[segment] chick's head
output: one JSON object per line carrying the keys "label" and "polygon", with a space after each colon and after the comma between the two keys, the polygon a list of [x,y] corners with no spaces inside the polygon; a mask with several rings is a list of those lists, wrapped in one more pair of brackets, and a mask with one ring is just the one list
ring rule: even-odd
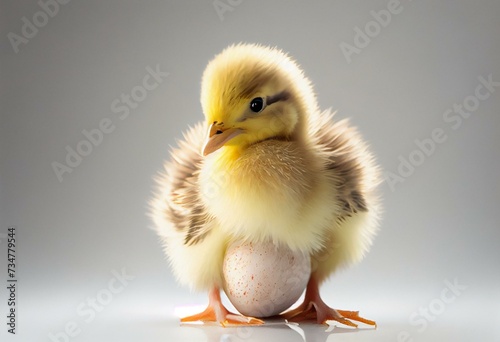
{"label": "chick's head", "polygon": [[203,75],[201,95],[201,102],[207,124],[207,137],[202,153],[207,155],[224,147],[226,151],[240,154],[250,145],[272,138],[289,140],[304,138],[307,119],[310,112],[317,110],[316,100],[310,83],[295,62],[280,50],[251,44],[232,45],[213,59],[208,65]]}

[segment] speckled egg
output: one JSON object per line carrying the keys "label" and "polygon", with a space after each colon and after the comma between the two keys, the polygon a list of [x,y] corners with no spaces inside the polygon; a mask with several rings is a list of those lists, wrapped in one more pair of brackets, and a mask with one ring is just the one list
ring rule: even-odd
{"label": "speckled egg", "polygon": [[287,309],[297,301],[305,288],[311,272],[310,256],[298,251],[293,251],[284,246],[276,246],[270,243],[232,243],[226,252],[223,267],[223,273],[225,281],[225,292],[231,302],[240,313],[247,316],[260,317],[267,317],[279,314]]}

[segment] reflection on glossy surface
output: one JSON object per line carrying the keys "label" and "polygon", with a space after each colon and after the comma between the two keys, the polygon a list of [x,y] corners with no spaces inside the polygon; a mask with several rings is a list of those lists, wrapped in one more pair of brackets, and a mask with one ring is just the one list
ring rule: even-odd
{"label": "reflection on glossy surface", "polygon": [[345,328],[333,325],[328,326],[309,323],[299,324],[292,322],[288,323],[284,321],[271,321],[263,326],[253,327],[222,327],[215,325],[192,324],[188,325],[183,325],[183,329],[196,329],[197,333],[202,332],[208,342],[239,342],[243,341],[247,342],[258,341],[271,341],[312,342],[325,342],[331,335],[344,333],[355,334],[365,330],[375,330],[371,328],[363,329]]}

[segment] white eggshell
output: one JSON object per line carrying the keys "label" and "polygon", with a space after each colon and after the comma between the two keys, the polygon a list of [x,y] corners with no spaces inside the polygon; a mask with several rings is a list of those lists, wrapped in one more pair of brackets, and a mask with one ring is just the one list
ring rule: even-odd
{"label": "white eggshell", "polygon": [[276,247],[273,243],[232,243],[226,252],[223,267],[223,273],[225,281],[225,292],[231,302],[240,313],[247,316],[260,317],[267,317],[279,314],[287,309],[297,301],[307,285],[311,270],[310,256],[299,251],[293,251],[283,246]]}

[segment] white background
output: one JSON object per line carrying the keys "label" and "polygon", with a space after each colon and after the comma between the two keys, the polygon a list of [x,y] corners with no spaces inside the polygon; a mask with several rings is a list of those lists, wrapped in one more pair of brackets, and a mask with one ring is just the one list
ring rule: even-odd
{"label": "white background", "polygon": [[[387,9],[388,1],[232,1],[229,10],[219,15],[212,1],[72,1],[59,7],[58,11],[15,51],[8,37],[9,32],[22,36],[24,21],[44,20],[38,2],[7,0],[0,5],[1,44],[0,193],[0,234],[6,234],[9,225],[17,225],[17,335],[7,334],[6,235],[0,235],[0,334],[2,341],[51,341],[50,337],[73,325],[75,335],[69,341],[149,340],[154,341],[227,341],[276,340],[297,341],[396,341],[407,333],[414,341],[460,340],[500,340],[499,208],[500,86],[455,128],[443,119],[443,113],[475,95],[480,76],[500,82],[500,3],[496,1],[402,1],[386,26],[377,25],[372,12]],[[153,188],[152,178],[161,168],[170,148],[188,126],[202,119],[199,97],[200,77],[208,61],[226,46],[242,41],[274,45],[292,54],[315,85],[321,107],[338,110],[337,119],[349,117],[370,144],[384,171],[398,174],[399,165],[418,149],[415,140],[428,139],[437,127],[447,136],[401,183],[380,185],[385,211],[381,230],[370,253],[361,264],[333,276],[321,289],[326,302],[337,308],[361,310],[361,314],[378,322],[378,330],[354,330],[304,325],[295,330],[286,326],[242,330],[211,327],[179,327],[175,307],[207,304],[206,293],[193,294],[175,283],[146,213]],[[86,138],[81,131],[96,129],[106,117],[116,128],[59,182],[51,163],[65,163],[66,147],[74,148]],[[149,66],[170,73],[124,120],[111,110],[111,103],[141,84]],[[342,42],[355,46],[356,27],[364,31],[367,24],[374,30],[367,46],[346,58],[341,49]],[[108,299],[108,284],[121,269],[134,278]],[[110,301],[92,316],[76,311],[98,295]],[[466,286],[453,300],[442,301],[446,280]],[[427,307],[431,316],[423,320],[419,312]]]}

